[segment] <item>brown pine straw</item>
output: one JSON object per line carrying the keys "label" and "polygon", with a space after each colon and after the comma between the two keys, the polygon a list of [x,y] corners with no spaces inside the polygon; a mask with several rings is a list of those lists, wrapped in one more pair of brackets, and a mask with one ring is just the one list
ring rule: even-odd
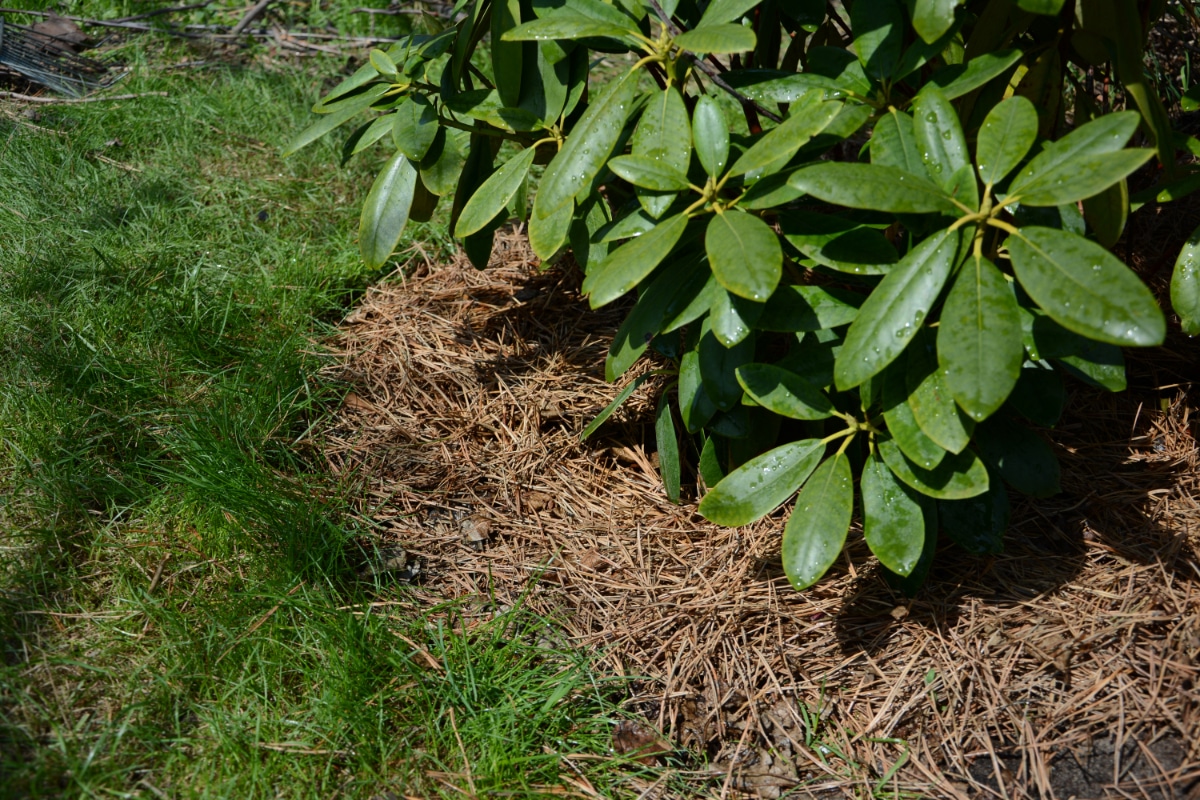
{"label": "brown pine straw", "polygon": [[[720,528],[696,515],[694,485],[679,507],[666,502],[656,473],[652,413],[661,380],[652,378],[589,444],[578,433],[621,388],[603,382],[603,355],[625,308],[590,311],[579,295],[577,272],[556,267],[540,273],[519,236],[505,235],[487,272],[460,262],[424,268],[371,289],[334,337],[334,373],[351,391],[322,438],[330,467],[362,479],[361,513],[379,533],[379,544],[403,547],[423,568],[412,602],[430,606],[451,598],[471,600],[480,615],[520,603],[561,623],[572,645],[596,653],[601,670],[635,679],[627,707],[690,756],[672,762],[699,796],[861,797],[909,792],[936,798],[1196,797],[1200,790],[1200,714],[1196,662],[1200,652],[1200,569],[1196,556],[1200,493],[1194,411],[1196,346],[1181,337],[1133,358],[1130,393],[1110,396],[1070,381],[1068,411],[1051,440],[1063,464],[1063,494],[1040,502],[1017,500],[1004,555],[975,559],[944,543],[928,587],[912,601],[888,589],[855,524],[847,553],[816,588],[795,593],[782,574],[778,553],[785,509],[743,530]],[[640,787],[645,797],[666,797],[679,782],[661,781]],[[487,540],[463,536],[468,526]]]}

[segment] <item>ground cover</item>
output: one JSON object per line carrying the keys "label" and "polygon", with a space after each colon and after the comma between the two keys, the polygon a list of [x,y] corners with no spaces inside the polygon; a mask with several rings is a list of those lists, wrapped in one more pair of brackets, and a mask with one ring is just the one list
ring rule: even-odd
{"label": "ground cover", "polygon": [[[337,79],[344,60],[292,62],[265,51],[229,60],[220,53],[132,38],[107,45],[134,69],[119,90],[138,99],[70,105],[0,104],[0,721],[0,795],[7,797],[360,797],[505,792],[513,796],[541,795],[571,784],[612,795],[646,768],[605,758],[620,681],[596,676],[589,654],[562,647],[553,624],[522,608],[415,604],[387,573],[372,574],[361,523],[344,515],[355,476],[330,476],[315,453],[313,427],[338,390],[315,375],[324,361],[319,341],[370,281],[380,278],[360,267],[354,236],[358,205],[378,162],[340,169],[332,145],[284,161],[278,155],[322,87]],[[446,258],[445,242],[427,226],[413,225],[406,236],[431,258]],[[76,6],[67,11],[94,15],[139,11]]]}

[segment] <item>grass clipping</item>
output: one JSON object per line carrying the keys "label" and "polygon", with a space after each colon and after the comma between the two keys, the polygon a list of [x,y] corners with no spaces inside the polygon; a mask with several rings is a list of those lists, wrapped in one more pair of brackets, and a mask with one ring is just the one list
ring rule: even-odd
{"label": "grass clipping", "polygon": [[1035,504],[1017,501],[1004,555],[978,560],[943,545],[927,588],[913,601],[889,591],[859,534],[852,530],[848,552],[815,588],[799,594],[788,586],[778,558],[784,510],[743,529],[719,528],[696,515],[694,497],[672,506],[660,488],[652,447],[655,380],[644,385],[593,441],[581,445],[578,434],[621,388],[603,382],[603,356],[625,309],[588,310],[570,271],[537,271],[519,236],[499,240],[491,269],[479,273],[463,262],[419,269],[407,280],[373,288],[335,337],[335,374],[352,388],[324,436],[330,466],[364,481],[360,512],[381,533],[377,546],[400,547],[421,570],[413,593],[432,605],[450,597],[509,606],[521,602],[561,622],[574,645],[596,651],[605,670],[635,678],[628,705],[663,736],[676,756],[654,756],[692,780],[699,794],[855,796],[902,791],[942,797],[1184,796],[1200,787],[1200,707],[1196,675],[1200,644],[1200,575],[1196,555],[1200,484],[1188,386],[1164,377],[1187,369],[1197,353],[1157,351],[1154,365],[1131,364],[1131,393],[1110,396],[1070,383],[1067,414],[1052,439],[1064,467],[1062,495]]}

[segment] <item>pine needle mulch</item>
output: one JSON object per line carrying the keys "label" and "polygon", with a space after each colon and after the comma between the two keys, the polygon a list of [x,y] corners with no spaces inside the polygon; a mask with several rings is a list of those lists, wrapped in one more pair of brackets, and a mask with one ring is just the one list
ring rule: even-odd
{"label": "pine needle mulch", "polygon": [[[636,716],[613,732],[618,752],[648,744],[650,756],[703,796],[815,797],[920,796],[940,798],[1196,797],[1200,790],[1200,470],[1196,443],[1195,346],[1183,339],[1131,363],[1131,392],[1112,396],[1071,383],[1068,411],[1052,440],[1063,464],[1063,494],[1049,500],[1017,503],[1003,556],[979,560],[943,545],[927,587],[913,600],[889,590],[855,527],[847,553],[818,586],[800,594],[789,588],[778,560],[783,511],[743,529],[722,529],[695,514],[695,491],[676,507],[660,491],[653,447],[653,403],[662,384],[650,379],[592,441],[580,443],[579,432],[620,389],[603,381],[603,356],[624,309],[589,310],[569,269],[538,270],[518,236],[507,236],[484,273],[460,263],[427,267],[371,290],[339,329],[332,372],[352,389],[322,437],[330,466],[363,481],[360,513],[379,535],[369,546],[396,553],[417,576],[412,601],[431,607],[449,598],[464,599],[481,615],[520,603],[561,622],[573,645],[594,652],[603,671],[634,678],[627,707]],[[669,796],[665,780],[641,788],[646,798]]]}

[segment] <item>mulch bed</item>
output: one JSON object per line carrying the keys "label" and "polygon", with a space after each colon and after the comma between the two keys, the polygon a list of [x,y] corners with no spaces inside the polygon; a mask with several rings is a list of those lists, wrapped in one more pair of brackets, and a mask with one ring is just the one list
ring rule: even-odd
{"label": "mulch bed", "polygon": [[[661,383],[647,382],[593,440],[581,444],[578,433],[620,389],[603,381],[604,352],[625,309],[588,310],[573,269],[538,270],[518,234],[501,239],[490,269],[480,273],[463,262],[424,267],[369,291],[331,342],[338,358],[331,371],[352,389],[322,437],[330,467],[362,480],[361,514],[379,534],[371,546],[404,554],[415,603],[465,599],[481,614],[521,603],[558,621],[573,645],[594,652],[602,671],[634,678],[627,706],[636,716],[614,732],[618,751],[643,743],[676,753],[657,757],[704,796],[864,796],[905,792],[946,798],[1196,797],[1200,790],[1200,530],[1194,374],[1198,348],[1180,336],[1155,352],[1132,354],[1130,392],[1111,396],[1071,383],[1068,411],[1051,440],[1063,464],[1063,493],[1047,501],[1017,502],[1003,555],[980,560],[943,545],[926,588],[913,600],[889,590],[855,526],[846,555],[812,591],[794,592],[779,563],[782,512],[742,529],[719,528],[696,515],[694,489],[680,506],[669,503],[660,489],[653,449],[653,403]],[[663,782],[643,787],[645,797],[667,797]]]}

